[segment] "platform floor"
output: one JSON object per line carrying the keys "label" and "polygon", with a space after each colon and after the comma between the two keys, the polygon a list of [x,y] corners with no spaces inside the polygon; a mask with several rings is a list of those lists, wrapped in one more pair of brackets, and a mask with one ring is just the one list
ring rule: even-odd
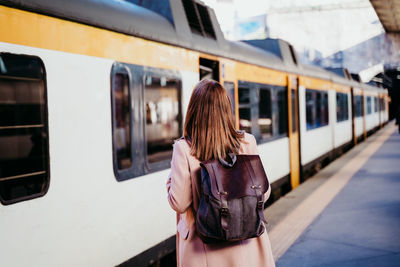
{"label": "platform floor", "polygon": [[330,164],[314,177],[310,179],[267,209],[265,213],[272,223],[269,227],[269,233],[277,266],[281,267],[288,266],[400,266],[400,135],[393,124],[389,124],[361,144]]}

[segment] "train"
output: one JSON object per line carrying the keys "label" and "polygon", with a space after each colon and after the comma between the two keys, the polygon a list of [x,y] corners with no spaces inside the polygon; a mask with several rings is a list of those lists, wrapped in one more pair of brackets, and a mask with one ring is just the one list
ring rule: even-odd
{"label": "train", "polygon": [[363,140],[388,122],[388,103],[390,99],[386,90],[355,81],[344,71],[339,75],[321,68],[301,63],[292,45],[280,39],[253,40],[234,42],[225,39],[212,9],[198,0],[143,1],[129,0],[0,0],[0,166],[0,257],[2,266],[145,266],[165,260],[175,249],[176,215],[168,205],[166,187],[174,140],[182,136],[184,116],[193,87],[203,78],[215,79],[224,85],[230,97],[237,129],[245,130],[255,136],[261,158],[271,184],[273,200],[293,189],[326,164]]}

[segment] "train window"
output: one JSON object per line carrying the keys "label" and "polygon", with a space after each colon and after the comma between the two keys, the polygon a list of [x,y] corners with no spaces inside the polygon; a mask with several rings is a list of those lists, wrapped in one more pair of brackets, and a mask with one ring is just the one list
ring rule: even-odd
{"label": "train window", "polygon": [[328,98],[328,93],[326,92],[320,92],[321,96],[321,116],[322,114],[321,122],[321,126],[328,125],[329,123],[329,115]]}
{"label": "train window", "polygon": [[287,94],[287,88],[279,86],[239,81],[238,93],[239,111],[239,121],[240,129],[253,134],[258,142],[268,142],[283,137],[283,135],[287,135],[288,129],[288,125],[287,121],[288,117],[287,108],[288,101]]}
{"label": "train window", "polygon": [[272,136],[272,114],[271,91],[268,89],[264,88],[260,88],[259,91],[259,106],[258,123],[261,135],[261,138],[264,138]]}
{"label": "train window", "polygon": [[337,122],[345,121],[348,120],[348,95],[345,93],[341,93],[337,92],[336,95],[336,108]]}
{"label": "train window", "polygon": [[144,80],[145,82],[144,98],[146,119],[145,128],[145,135],[147,143],[147,160],[149,164],[162,161],[171,158],[172,152],[172,145],[175,139],[179,138],[181,135],[181,118],[182,116],[180,106],[180,84],[178,80],[165,77],[145,76]]}
{"label": "train window", "polygon": [[296,112],[297,108],[296,97],[297,91],[292,89],[291,90],[291,108],[292,126],[292,132],[296,132],[297,131],[296,122]]}
{"label": "train window", "polygon": [[278,91],[277,95],[278,105],[278,115],[277,113],[278,119],[278,133],[279,135],[283,134],[287,134],[288,130],[288,107],[287,94],[287,89],[282,90]]}
{"label": "train window", "polygon": [[363,113],[362,110],[362,98],[364,98],[360,95],[356,95],[355,98],[355,116],[357,117],[361,117]]}
{"label": "train window", "polygon": [[367,114],[371,114],[372,112],[371,102],[371,98],[369,95],[366,99],[367,105]]}
{"label": "train window", "polygon": [[374,97],[374,112],[376,113],[378,110],[378,106],[376,105],[378,105],[377,101],[377,97]]}
{"label": "train window", "polygon": [[49,185],[49,163],[46,84],[44,64],[38,57],[0,53],[0,202],[5,205],[42,196],[47,192]]}
{"label": "train window", "polygon": [[217,61],[212,60],[204,58],[199,58],[199,78],[200,80],[205,79],[212,79],[216,81],[219,81],[219,62]]}
{"label": "train window", "polygon": [[128,72],[125,68],[122,68],[115,72],[112,81],[112,95],[114,111],[113,122],[113,129],[114,147],[118,171],[132,167],[131,133],[131,98],[129,77]]}
{"label": "train window", "polygon": [[245,87],[239,87],[238,89],[239,101],[239,121],[240,129],[250,133],[252,132],[251,115],[250,94],[250,89]]}
{"label": "train window", "polygon": [[224,87],[226,90],[230,100],[233,114],[234,119],[235,117],[235,92],[234,83],[230,82],[224,82]]}
{"label": "train window", "polygon": [[307,130],[309,130],[327,125],[329,124],[328,96],[327,92],[309,89],[306,89],[306,124]]}

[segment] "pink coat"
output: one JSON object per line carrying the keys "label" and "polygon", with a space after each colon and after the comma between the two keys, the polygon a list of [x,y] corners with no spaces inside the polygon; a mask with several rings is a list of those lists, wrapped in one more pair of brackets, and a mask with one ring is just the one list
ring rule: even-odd
{"label": "pink coat", "polygon": [[[171,167],[171,172],[167,182],[168,200],[172,208],[178,213],[177,236],[177,261],[179,267],[226,267],[241,267],[245,266],[250,267],[265,267],[275,266],[270,243],[268,236],[266,232],[259,237],[228,244],[204,244],[195,232],[195,224],[194,211],[197,211],[199,202],[199,185],[194,181],[198,181],[200,177],[200,162],[190,154],[190,148],[186,141],[182,139],[175,142],[173,152]],[[242,142],[240,154],[258,154],[256,142],[253,136],[246,133],[244,142]],[[270,191],[270,187],[266,196],[265,200],[269,197]]]}

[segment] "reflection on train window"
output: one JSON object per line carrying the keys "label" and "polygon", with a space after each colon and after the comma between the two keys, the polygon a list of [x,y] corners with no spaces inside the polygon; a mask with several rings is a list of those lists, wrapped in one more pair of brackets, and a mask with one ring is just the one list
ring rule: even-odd
{"label": "reflection on train window", "polygon": [[258,123],[261,135],[261,138],[264,138],[272,136],[272,112],[271,97],[271,93],[270,89],[260,88],[259,93],[259,106]]}
{"label": "reflection on train window", "polygon": [[144,78],[145,84],[144,97],[146,120],[145,129],[147,144],[147,160],[149,163],[153,163],[165,160],[171,158],[172,152],[172,145],[175,139],[179,138],[181,135],[181,126],[180,91],[180,85],[177,80],[164,77],[146,76]]}
{"label": "reflection on train window", "polygon": [[345,121],[348,120],[348,94],[344,93],[341,93],[337,92],[336,95],[336,108],[337,122]]}
{"label": "reflection on train window", "polygon": [[230,100],[233,114],[234,120],[235,118],[235,96],[234,83],[230,82],[224,82],[224,87],[226,90]]}
{"label": "reflection on train window", "polygon": [[377,101],[377,97],[374,97],[374,110],[375,114],[378,110],[377,104],[378,105]]}
{"label": "reflection on train window", "polygon": [[311,89],[306,89],[306,124],[307,130],[309,130],[327,125],[329,124],[328,96],[328,93],[324,91],[313,90]]}
{"label": "reflection on train window", "polygon": [[0,53],[0,176],[0,200],[2,204],[10,204],[44,195],[48,188],[49,184],[48,128],[47,123],[47,112],[45,70],[41,60],[36,57]]}
{"label": "reflection on train window", "polygon": [[115,151],[118,170],[122,170],[132,167],[131,134],[131,102],[129,80],[129,76],[127,70],[122,69],[118,72],[114,74],[112,87],[114,106],[114,127],[113,131],[114,137],[114,147]]}
{"label": "reflection on train window", "polygon": [[288,95],[287,89],[282,90],[278,91],[277,95],[278,103],[278,115],[277,113],[279,123],[278,132],[279,135],[288,133],[288,108],[287,93]]}
{"label": "reflection on train window", "polygon": [[371,114],[372,112],[371,102],[371,98],[369,95],[366,99],[367,105],[367,114]]}
{"label": "reflection on train window", "polygon": [[362,98],[364,98],[360,95],[356,95],[355,98],[355,116],[358,117],[362,117],[363,112],[362,111],[363,104],[362,103]]}
{"label": "reflection on train window", "polygon": [[243,87],[239,87],[238,89],[239,101],[239,124],[240,130],[243,130],[249,133],[253,132],[252,131],[251,116],[250,95],[250,91],[249,88]]}

